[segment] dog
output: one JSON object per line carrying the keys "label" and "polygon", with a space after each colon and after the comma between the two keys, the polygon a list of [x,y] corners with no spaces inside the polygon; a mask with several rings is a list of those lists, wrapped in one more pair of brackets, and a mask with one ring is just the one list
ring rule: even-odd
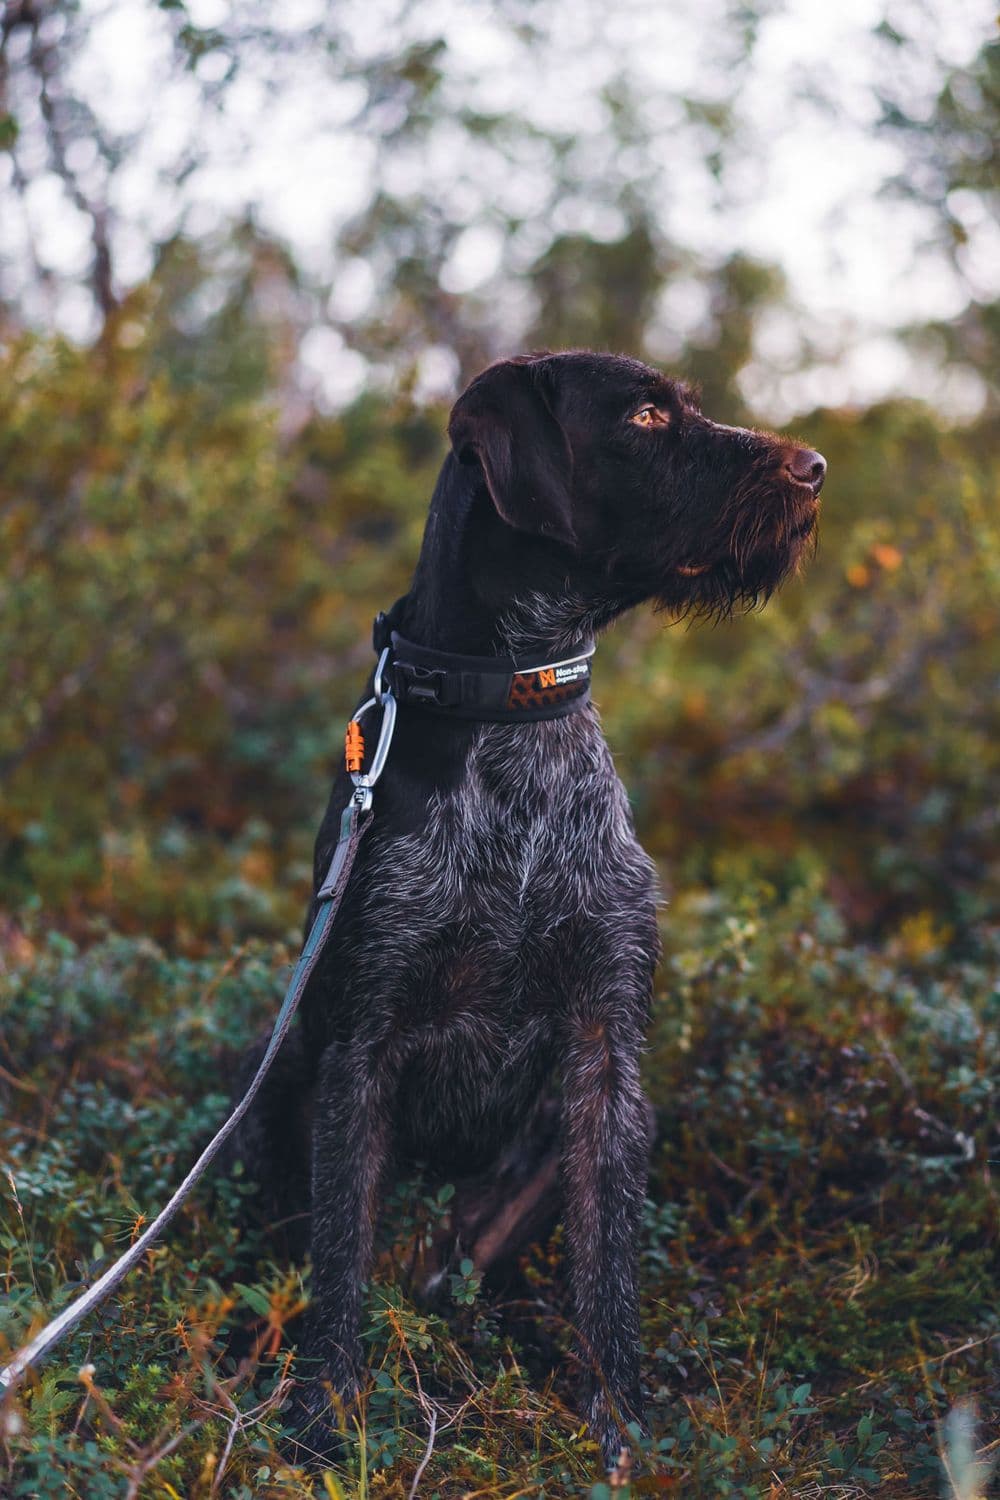
{"label": "dog", "polygon": [[[558,1091],[559,1182],[585,1418],[609,1468],[628,1443],[627,1424],[641,1422],[638,1242],[649,1151],[649,1116],[638,1067],[659,951],[654,867],[636,839],[628,801],[588,696],[592,637],[645,600],[675,615],[722,615],[766,600],[813,545],[826,462],[817,452],[770,433],[717,424],[702,413],[693,390],[630,357],[579,351],[506,358],[478,375],[455,403],[448,426],[451,447],[439,475],[411,588],[376,628],[398,709],[396,731],[372,818],[326,950],[303,999],[299,1036],[279,1060],[243,1144],[252,1171],[284,1214],[311,1212],[312,1299],[297,1368],[310,1372],[291,1415],[306,1454],[336,1451],[335,1405],[352,1401],[362,1376],[359,1324],[381,1189],[392,1161],[423,1160],[447,1177],[488,1173]],[[328,868],[352,782],[340,772],[316,841],[316,889]]]}

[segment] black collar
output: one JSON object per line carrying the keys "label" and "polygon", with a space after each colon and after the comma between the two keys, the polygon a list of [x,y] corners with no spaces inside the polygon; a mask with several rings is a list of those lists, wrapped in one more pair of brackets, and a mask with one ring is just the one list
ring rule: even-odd
{"label": "black collar", "polygon": [[560,718],[584,708],[590,699],[591,661],[595,648],[593,639],[581,641],[572,650],[557,658],[540,650],[505,656],[482,657],[444,652],[425,647],[403,638],[394,627],[402,604],[400,600],[387,615],[380,612],[373,625],[373,645],[378,653],[389,647],[386,674],[397,702],[458,718],[498,722],[526,722]]}

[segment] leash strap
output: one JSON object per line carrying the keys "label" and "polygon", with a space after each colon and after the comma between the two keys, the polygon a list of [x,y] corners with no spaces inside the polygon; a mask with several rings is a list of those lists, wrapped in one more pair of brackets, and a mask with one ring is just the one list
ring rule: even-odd
{"label": "leash strap", "polygon": [[162,1233],[251,1106],[286,1035],[303,994],[325,946],[344,893],[362,839],[371,822],[370,798],[356,792],[345,810],[329,871],[318,893],[319,906],[286,992],[264,1055],[242,1099],[195,1162],[176,1191],[138,1239],[100,1278],[22,1348],[0,1372],[0,1389],[12,1386],[29,1366],[41,1359],[57,1342],[117,1288]]}

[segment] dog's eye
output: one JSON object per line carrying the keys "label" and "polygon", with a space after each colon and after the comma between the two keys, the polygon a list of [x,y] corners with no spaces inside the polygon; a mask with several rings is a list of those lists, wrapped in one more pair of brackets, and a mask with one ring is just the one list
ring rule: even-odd
{"label": "dog's eye", "polygon": [[653,404],[646,404],[631,416],[630,420],[633,424],[643,427],[666,426],[669,422],[669,414]]}

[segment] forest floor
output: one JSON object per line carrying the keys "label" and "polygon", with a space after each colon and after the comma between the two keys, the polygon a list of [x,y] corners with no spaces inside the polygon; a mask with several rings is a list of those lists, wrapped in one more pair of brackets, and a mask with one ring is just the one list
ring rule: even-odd
{"label": "forest floor", "polygon": [[[665,955],[644,1071],[658,1122],[642,1241],[643,1373],[650,1428],[640,1475],[606,1481],[574,1407],[560,1233],[524,1258],[515,1285],[485,1290],[467,1263],[451,1276],[444,1303],[429,1311],[410,1295],[415,1244],[447,1223],[451,1191],[398,1183],[388,1205],[364,1326],[370,1378],[365,1399],[347,1422],[342,1462],[310,1478],[282,1457],[282,1411],[309,1274],[282,1261],[273,1236],[236,1228],[244,1181],[217,1176],[199,1188],[164,1241],[114,1300],[89,1319],[4,1407],[0,1435],[0,1489],[13,1497],[443,1497],[676,1495],[765,1497],[982,1496],[1000,1443],[997,1148],[992,1110],[1000,1044],[1000,931],[981,924],[962,931],[938,927],[932,912],[911,915],[876,940],[850,932],[822,877],[792,863],[782,886],[740,874],[676,892],[664,919]],[[288,944],[250,941],[230,951],[172,952],[143,937],[112,935],[79,944],[30,917],[6,927],[1,977],[0,1096],[3,1100],[0,1349],[14,1348],[124,1246],[169,1193],[227,1108],[226,1083],[235,1059],[273,1014],[295,950]]]}

